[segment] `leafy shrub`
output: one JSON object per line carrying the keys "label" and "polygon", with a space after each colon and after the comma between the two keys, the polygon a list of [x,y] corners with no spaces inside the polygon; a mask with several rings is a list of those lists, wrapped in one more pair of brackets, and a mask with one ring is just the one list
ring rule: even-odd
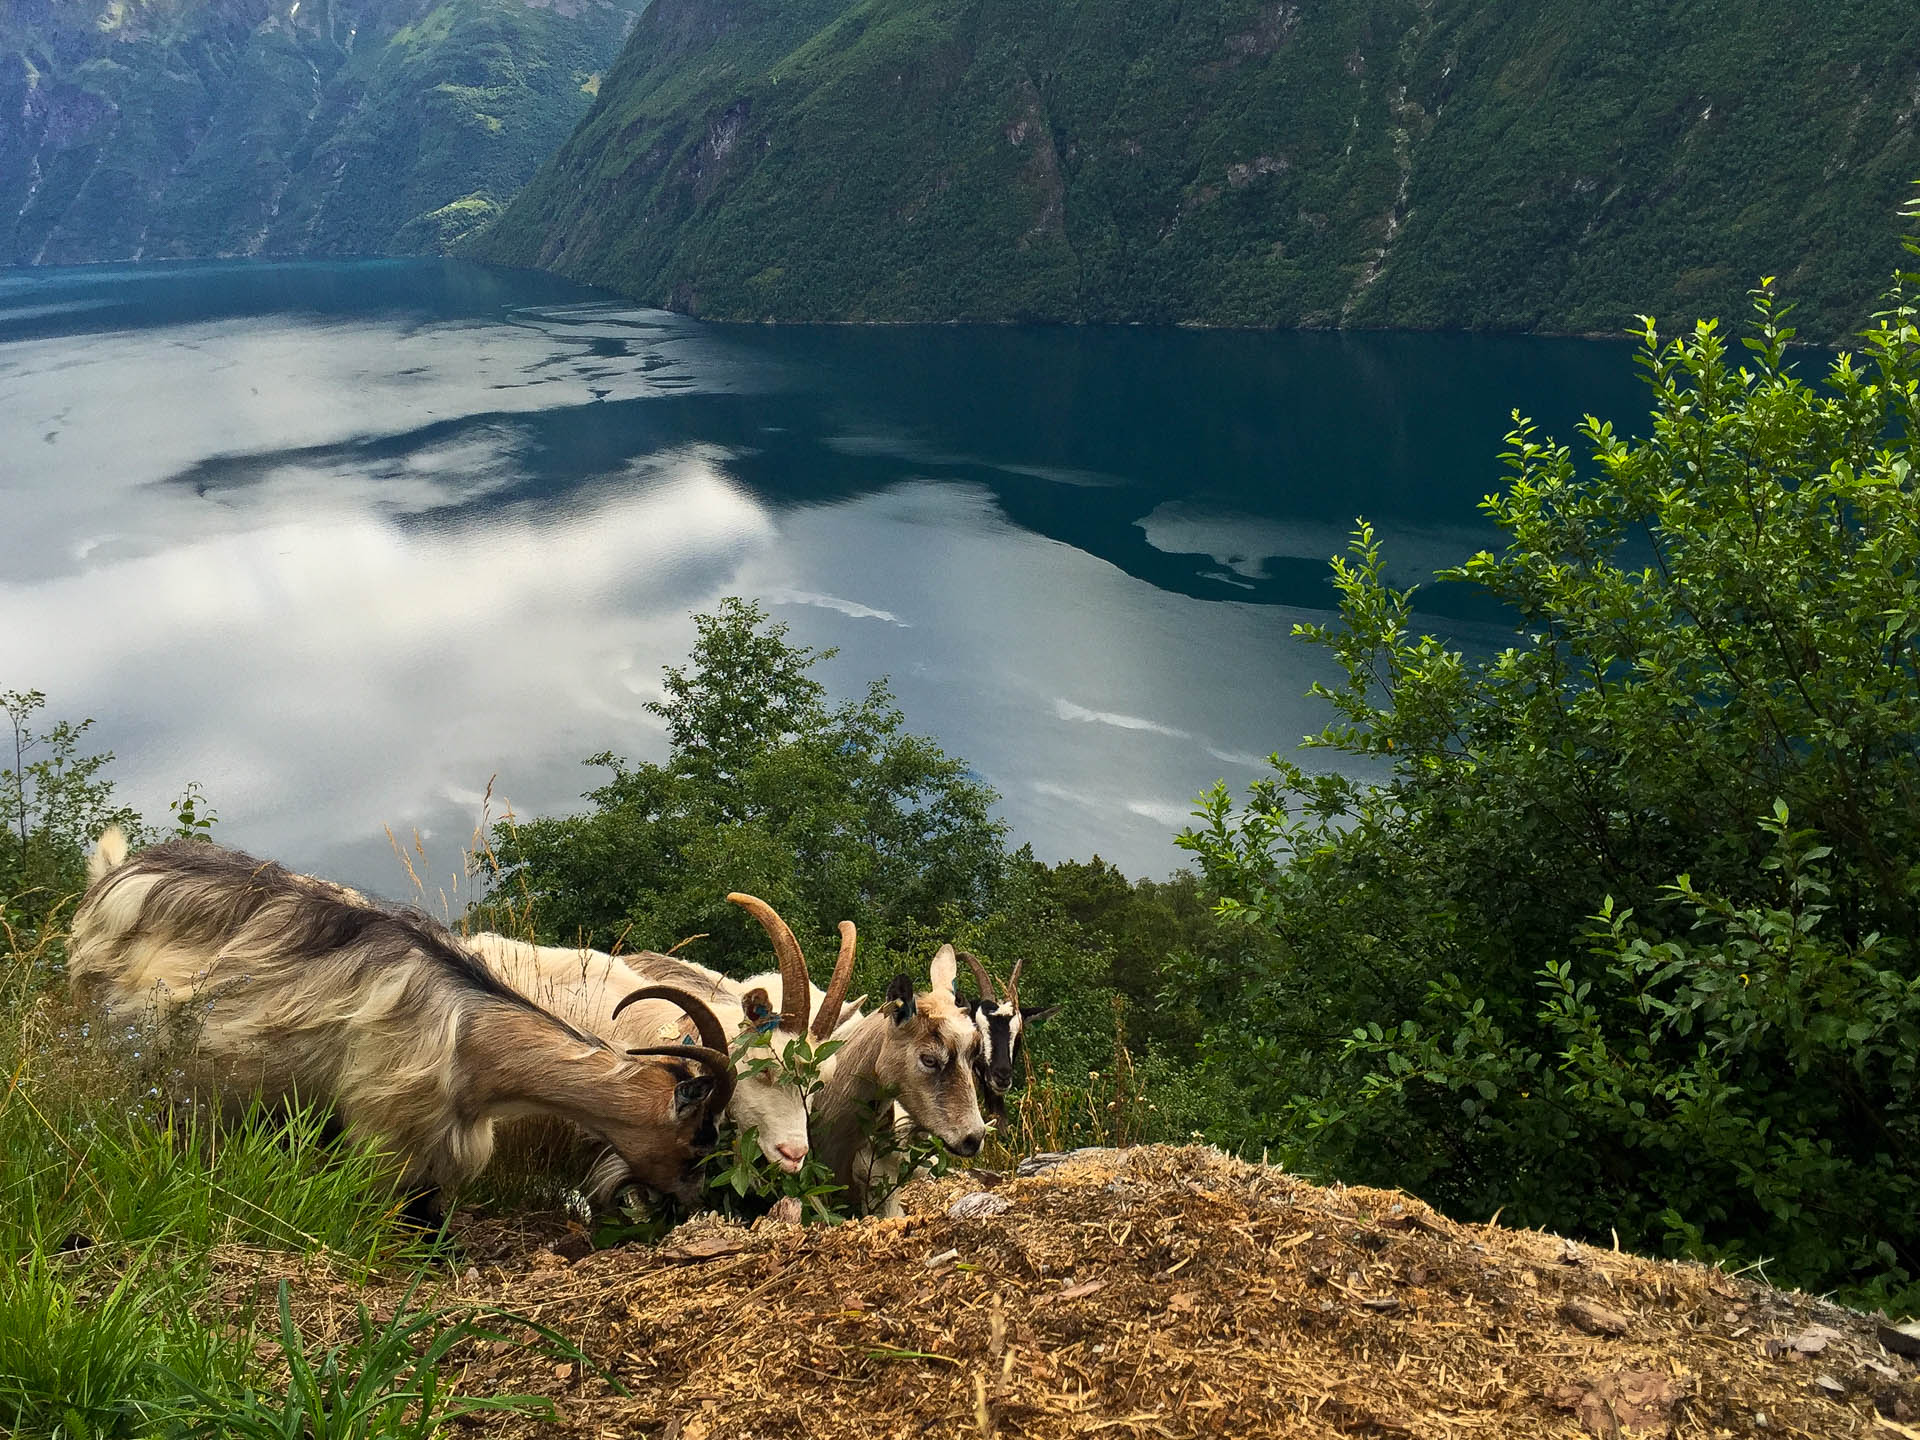
{"label": "leafy shrub", "polygon": [[1186,835],[1228,917],[1273,946],[1241,972],[1201,962],[1188,979],[1216,997],[1204,1052],[1253,1102],[1238,1140],[1276,1142],[1297,1162],[1353,1180],[1403,1184],[1452,1209],[1693,1253],[1776,1259],[1780,1279],[1880,1296],[1920,1274],[1913,1084],[1920,888],[1920,502],[1914,469],[1920,354],[1911,276],[1900,279],[1858,356],[1840,355],[1818,389],[1798,379],[1770,282],[1754,293],[1755,320],[1739,364],[1713,322],[1668,342],[1646,321],[1639,337],[1654,409],[1645,439],[1588,419],[1589,470],[1515,416],[1507,490],[1484,503],[1510,540],[1439,578],[1483,587],[1518,616],[1520,639],[1496,654],[1473,656],[1413,632],[1413,592],[1389,588],[1370,528],[1334,566],[1340,623],[1296,632],[1334,654],[1346,682],[1320,691],[1338,715],[1316,743],[1391,768],[1383,785],[1309,775],[1282,761],[1239,810],[1222,787],[1203,798],[1202,824]]}

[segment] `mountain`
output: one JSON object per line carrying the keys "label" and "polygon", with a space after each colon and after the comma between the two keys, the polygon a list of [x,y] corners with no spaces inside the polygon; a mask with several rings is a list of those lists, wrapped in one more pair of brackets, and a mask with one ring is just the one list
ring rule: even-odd
{"label": "mountain", "polygon": [[645,0],[0,0],[0,264],[235,254],[341,254],[415,252],[443,248],[495,213],[577,123]]}
{"label": "mountain", "polygon": [[1760,274],[1779,274],[1807,334],[1834,336],[1858,323],[1895,263],[1895,213],[1920,167],[1920,9],[1892,0],[1756,0],[1736,6],[1697,0],[1298,0],[655,0],[578,128],[474,248],[479,257],[554,270],[709,317],[809,320],[1020,320],[1615,331],[1641,310],[1675,321],[1744,311],[1744,292]]}

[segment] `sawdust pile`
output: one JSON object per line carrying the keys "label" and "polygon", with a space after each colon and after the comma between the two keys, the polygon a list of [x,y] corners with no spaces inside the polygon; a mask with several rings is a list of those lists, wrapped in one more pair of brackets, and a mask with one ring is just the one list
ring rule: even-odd
{"label": "sawdust pile", "polygon": [[496,1344],[466,1358],[466,1392],[530,1392],[553,1397],[561,1423],[488,1422],[488,1433],[710,1440],[756,1437],[1379,1436],[1905,1436],[1920,1440],[1920,1368],[1896,1350],[1905,1339],[1852,1312],[1695,1266],[1654,1262],[1529,1232],[1456,1224],[1395,1192],[1320,1187],[1198,1147],[1082,1153],[1027,1176],[955,1175],[908,1191],[908,1216],[829,1228],[692,1222],[659,1247],[586,1252],[584,1238],[482,1221],[462,1234],[468,1266],[443,1298],[502,1305],[576,1338],[607,1378],[527,1348]]}

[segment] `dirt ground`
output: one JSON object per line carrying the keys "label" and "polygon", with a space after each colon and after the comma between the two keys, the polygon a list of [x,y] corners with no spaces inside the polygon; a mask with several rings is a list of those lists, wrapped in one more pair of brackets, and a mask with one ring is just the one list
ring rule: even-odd
{"label": "dirt ground", "polygon": [[[458,1235],[463,1259],[436,1301],[502,1306],[576,1339],[601,1373],[527,1347],[495,1343],[468,1354],[458,1383],[468,1393],[532,1392],[554,1400],[558,1422],[487,1420],[485,1435],[732,1440],[736,1437],[1289,1437],[1673,1436],[1920,1437],[1920,1364],[1881,1345],[1873,1319],[1696,1265],[1655,1262],[1533,1232],[1456,1224],[1396,1192],[1317,1186],[1203,1147],[1084,1152],[1027,1176],[965,1172],[909,1189],[906,1217],[824,1227],[691,1221],[660,1245],[594,1252],[565,1220],[475,1221]],[[309,1267],[294,1287],[311,1336],[350,1322],[354,1299]]]}

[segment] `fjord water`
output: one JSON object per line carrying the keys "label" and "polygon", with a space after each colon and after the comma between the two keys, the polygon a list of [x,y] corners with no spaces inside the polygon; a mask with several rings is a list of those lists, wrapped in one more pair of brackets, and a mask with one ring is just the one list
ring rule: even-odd
{"label": "fjord water", "polygon": [[[1332,607],[1326,561],[1361,514],[1382,531],[1396,577],[1408,584],[1496,539],[1475,507],[1503,478],[1496,454],[1516,406],[1568,440],[1583,410],[1632,426],[1645,407],[1623,344],[1511,337],[939,327],[710,327],[545,276],[437,261],[194,264],[0,272],[0,689],[43,689],[57,715],[93,715],[127,799],[155,815],[189,778],[207,787],[226,840],[393,895],[408,891],[384,830],[423,837],[429,891],[456,868],[488,784],[521,815],[568,809],[594,779],[579,761],[598,751],[658,759],[665,738],[643,706],[692,639],[691,615],[730,593],[757,597],[805,643],[841,649],[821,674],[841,696],[889,674],[912,728],[933,734],[999,790],[1012,834],[1049,859],[1098,853],[1137,873],[1164,873],[1194,794],[1218,776],[1238,786],[1328,717],[1303,691],[1332,668],[1288,631]],[[1473,646],[1498,643],[1501,616],[1444,586],[1423,592],[1424,623]]]}

